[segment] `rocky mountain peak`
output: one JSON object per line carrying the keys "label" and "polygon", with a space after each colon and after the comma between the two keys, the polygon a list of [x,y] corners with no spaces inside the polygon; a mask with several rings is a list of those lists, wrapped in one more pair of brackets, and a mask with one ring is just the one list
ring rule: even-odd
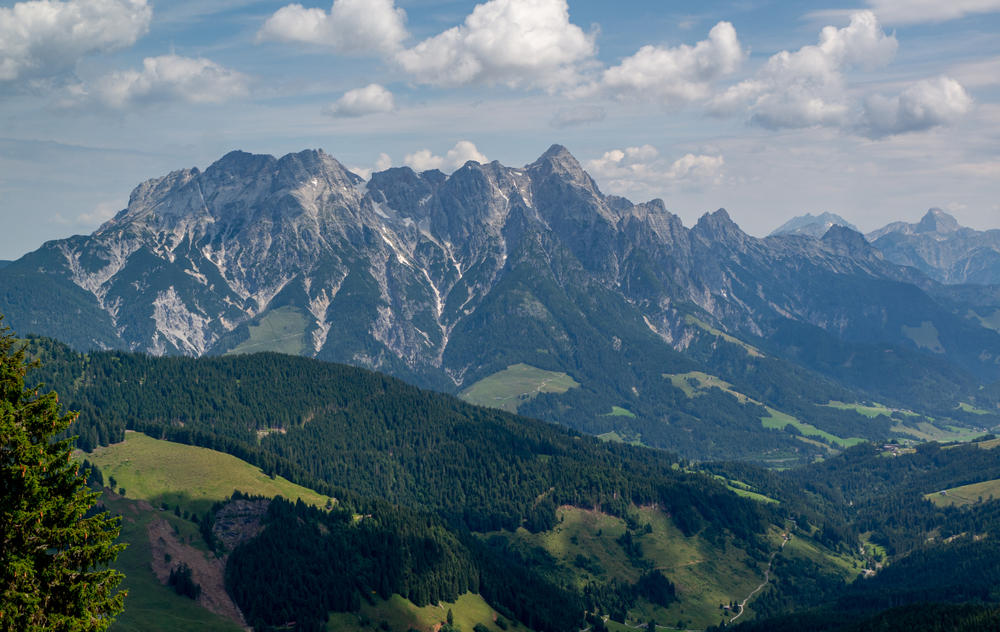
{"label": "rocky mountain peak", "polygon": [[437,188],[446,178],[436,176],[443,173],[436,170],[417,173],[409,167],[394,167],[384,171],[373,173],[366,187],[373,200],[379,204],[383,204],[407,217],[419,219],[428,215],[426,205]]}
{"label": "rocky mountain peak", "polygon": [[725,209],[721,208],[713,212],[702,215],[692,229],[692,233],[700,236],[710,241],[715,241],[731,243],[743,241],[747,236],[732,219]]}
{"label": "rocky mountain peak", "polygon": [[961,227],[957,220],[953,217],[939,208],[931,208],[927,212],[915,227],[915,232],[922,233],[932,233],[945,234],[954,232],[960,229]]}
{"label": "rocky mountain peak", "polygon": [[137,186],[131,193],[127,207],[99,228],[97,233],[118,229],[133,222],[154,216],[169,218],[184,215],[190,212],[189,205],[176,205],[165,203],[165,200],[178,196],[190,199],[196,196],[198,178],[203,174],[196,168],[175,170],[165,176],[148,180]]}
{"label": "rocky mountain peak", "polygon": [[830,250],[839,255],[855,258],[866,258],[873,253],[872,247],[861,233],[848,227],[839,225],[832,225],[820,239]]}
{"label": "rocky mountain peak", "polygon": [[914,267],[941,283],[956,284],[977,283],[990,285],[1000,283],[1000,230],[981,231],[961,226],[955,218],[938,208],[930,208],[918,223],[895,222],[868,234],[868,240],[892,263]]}
{"label": "rocky mountain peak", "polygon": [[562,145],[554,144],[534,162],[530,164],[526,168],[542,177],[553,175],[558,175],[571,181],[575,184],[597,191],[597,186],[583,168],[576,158]]}
{"label": "rocky mountain peak", "polygon": [[576,167],[580,167],[578,162],[565,146],[558,144],[553,144],[540,156],[536,163],[546,161],[566,162],[574,164]]}
{"label": "rocky mountain peak", "polygon": [[793,218],[786,222],[770,233],[771,236],[783,234],[791,234],[806,235],[817,238],[822,237],[832,226],[844,226],[858,232],[858,228],[836,213],[824,212],[817,215],[809,213]]}
{"label": "rocky mountain peak", "polygon": [[244,178],[252,176],[262,171],[273,167],[277,160],[271,155],[253,154],[240,150],[235,150],[228,153],[210,165],[205,171],[208,176],[214,178],[227,176]]}

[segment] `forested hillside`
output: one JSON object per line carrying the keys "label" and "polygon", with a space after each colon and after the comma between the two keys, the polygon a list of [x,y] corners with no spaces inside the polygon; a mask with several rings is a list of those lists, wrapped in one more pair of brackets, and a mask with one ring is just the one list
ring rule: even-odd
{"label": "forested hillside", "polygon": [[1000,581],[997,571],[1000,530],[1000,502],[981,496],[969,503],[931,502],[936,498],[947,499],[951,489],[1000,478],[1000,453],[995,448],[998,442],[990,437],[979,443],[943,446],[931,442],[912,450],[884,449],[869,445],[858,446],[820,464],[783,472],[765,471],[748,464],[717,464],[709,469],[745,481],[782,502],[798,533],[815,529],[817,539],[834,549],[846,550],[860,547],[870,576],[848,584],[816,565],[778,555],[774,567],[775,582],[754,601],[754,612],[761,621],[742,623],[740,630],[903,630],[921,619],[920,629],[962,630],[995,629]]}
{"label": "forested hillside", "polygon": [[[674,574],[689,580],[720,582],[722,569],[692,577],[665,563],[686,538],[737,578],[741,563],[750,573],[732,586],[752,585],[768,567],[772,580],[748,607],[759,617],[806,616],[842,599],[865,604],[854,620],[861,622],[898,603],[923,603],[932,597],[917,579],[935,574],[935,565],[988,556],[1000,514],[994,502],[939,507],[923,498],[926,494],[1000,478],[1000,452],[990,449],[995,441],[955,446],[881,447],[865,442],[813,465],[777,472],[745,462],[696,464],[659,450],[601,441],[556,425],[464,403],[453,397],[421,390],[375,372],[275,353],[195,359],[112,352],[80,354],[48,339],[31,339],[32,352],[44,363],[33,376],[59,392],[64,405],[82,412],[76,429],[84,449],[121,440],[126,429],[226,452],[339,499],[333,512],[272,502],[263,536],[230,551],[229,590],[258,628],[280,627],[292,617],[319,627],[330,610],[353,610],[369,595],[403,595],[419,605],[473,591],[537,630],[579,630],[585,611],[605,613],[623,621],[639,612],[689,612],[705,621],[704,605],[691,605],[718,588],[680,586],[681,606],[670,605]],[[732,353],[735,384],[694,372],[673,382],[695,394],[701,389],[735,401],[757,395],[753,371],[739,373],[733,345],[718,345],[704,353]],[[992,593],[995,581],[987,573],[978,584],[956,584],[948,599],[959,604]],[[907,421],[874,413],[878,406],[855,406],[852,411],[873,424]],[[274,567],[293,592],[276,591],[260,579],[264,567]],[[911,571],[848,582],[883,563]],[[572,507],[620,521],[583,524]],[[789,410],[798,410],[795,382],[786,394],[777,393]],[[318,564],[323,573],[312,573],[308,589],[300,570]],[[780,547],[782,530],[792,538],[790,547]],[[663,566],[662,580],[643,575]],[[960,611],[974,620],[987,613]],[[657,607],[646,592],[665,604]]]}
{"label": "forested hillside", "polygon": [[[670,584],[669,576],[623,579],[618,571],[591,570],[584,584],[569,583],[537,566],[536,554],[511,548],[502,540],[484,540],[471,533],[548,532],[559,526],[558,507],[578,507],[627,520],[632,538],[643,535],[632,514],[640,505],[665,518],[678,539],[692,538],[746,560],[767,557],[769,526],[779,519],[769,506],[736,495],[714,478],[692,470],[685,461],[663,451],[601,441],[553,424],[463,403],[452,396],[424,391],[378,373],[299,357],[271,354],[194,359],[111,352],[80,354],[49,340],[33,339],[32,350],[43,363],[33,376],[59,392],[64,405],[81,413],[75,429],[85,450],[122,440],[126,429],[226,452],[339,499],[333,513],[272,503],[262,537],[231,552],[230,591],[260,629],[282,625],[292,618],[320,626],[327,611],[353,609],[372,590],[384,597],[397,592],[419,605],[440,599],[453,599],[470,589],[537,630],[578,630],[586,603],[602,612],[635,602],[639,594],[662,594]],[[297,597],[259,581],[266,566],[285,578]],[[347,574],[357,574],[340,594],[321,587],[340,584]],[[630,549],[637,565],[643,558],[638,541]],[[318,575],[302,572],[316,563],[326,570]],[[319,584],[307,590],[301,582],[308,576]],[[284,604],[280,609],[265,606],[276,598]]]}
{"label": "forested hillside", "polygon": [[334,495],[347,491],[435,512],[475,530],[514,528],[522,524],[552,524],[556,505],[596,506],[619,516],[629,504],[659,503],[688,534],[710,525],[750,541],[761,529],[764,516],[753,502],[734,498],[722,486],[703,475],[688,473],[670,453],[602,442],[554,425],[464,403],[451,396],[421,390],[387,376],[356,368],[276,354],[197,359],[118,353],[79,354],[51,341],[37,340],[42,366],[35,377],[58,391],[65,406],[81,412],[77,429],[83,449],[120,440],[126,428],[179,442],[220,449],[298,482],[303,482]]}

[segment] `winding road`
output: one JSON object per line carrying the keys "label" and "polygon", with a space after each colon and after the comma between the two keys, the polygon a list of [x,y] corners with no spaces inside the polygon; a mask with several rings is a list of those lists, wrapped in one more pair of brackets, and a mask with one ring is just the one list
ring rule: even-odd
{"label": "winding road", "polygon": [[[755,588],[738,604],[739,610],[728,622],[730,624],[736,621],[745,612],[745,608],[748,602],[768,584],[770,579],[770,573],[774,559],[789,541],[790,537],[789,533],[784,533],[782,542],[778,550],[773,552],[770,556],[768,564],[764,574],[764,581]],[[639,623],[635,624],[625,623],[626,627],[638,630],[646,629],[647,625]],[[680,630],[677,628],[673,628],[656,624],[656,629],[669,630]],[[590,632],[592,626],[588,626],[579,632]],[[698,560],[689,564],[702,562],[704,560]],[[685,632],[699,632],[696,630],[688,630]],[[604,620],[607,621],[608,617],[604,616]]]}
{"label": "winding road", "polygon": [[745,611],[745,607],[748,602],[767,585],[769,581],[771,568],[775,557],[784,547],[790,538],[787,533],[783,535],[783,541],[778,551],[773,552],[769,558],[769,562],[764,574],[764,581],[748,594],[746,598],[739,604],[739,612],[728,621],[731,624],[736,621]]}

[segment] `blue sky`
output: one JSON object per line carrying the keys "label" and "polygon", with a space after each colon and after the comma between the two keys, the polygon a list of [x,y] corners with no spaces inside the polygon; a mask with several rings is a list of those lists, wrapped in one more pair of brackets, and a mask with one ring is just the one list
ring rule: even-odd
{"label": "blue sky", "polygon": [[51,239],[92,231],[124,205],[137,183],[181,167],[204,167],[231,149],[276,154],[320,147],[363,176],[390,165],[451,170],[466,160],[496,160],[516,167],[532,161],[554,142],[567,146],[606,191],[641,201],[658,196],[690,226],[703,213],[723,206],[747,232],[762,235],[796,214],[832,211],[868,231],[897,219],[915,221],[931,206],[943,207],[968,226],[1000,229],[1000,0],[859,0],[850,3],[741,0],[712,2],[516,0],[473,2],[419,0],[256,1],[252,0],[50,0],[0,3],[0,214],[0,258],[15,258]]}

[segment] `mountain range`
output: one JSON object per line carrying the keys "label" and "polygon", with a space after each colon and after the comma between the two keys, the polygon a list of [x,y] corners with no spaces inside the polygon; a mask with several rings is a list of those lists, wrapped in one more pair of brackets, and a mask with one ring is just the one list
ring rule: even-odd
{"label": "mountain range", "polygon": [[[951,284],[973,284],[1000,285],[1000,229],[981,231],[961,226],[955,218],[938,208],[930,208],[920,221],[915,223],[893,222],[866,235],[869,242],[887,260],[900,265],[913,267],[940,283]],[[804,234],[819,238],[833,226],[844,226],[856,231],[855,227],[841,217],[830,213],[823,213],[818,216],[807,214],[790,220],[775,230],[772,234]]]}
{"label": "mountain range", "polygon": [[[1000,290],[968,291],[890,253],[887,240],[917,244],[929,231],[903,225],[869,240],[853,229],[834,224],[817,239],[802,231],[759,239],[745,234],[721,208],[688,228],[658,200],[638,204],[603,192],[568,151],[557,144],[524,168],[469,162],[452,174],[395,167],[364,180],[322,151],[308,150],[279,158],[233,151],[204,170],[182,169],[136,187],[127,207],[91,235],[55,240],[0,269],[0,311],[17,331],[54,336],[80,349],[117,349],[194,356],[276,350],[380,370],[424,386],[482,400],[612,438],[674,448],[686,457],[755,456],[809,458],[856,438],[917,437],[920,423],[985,427],[1000,409],[993,389],[980,388],[1000,379]],[[866,401],[886,404],[877,424],[851,405]]]}

